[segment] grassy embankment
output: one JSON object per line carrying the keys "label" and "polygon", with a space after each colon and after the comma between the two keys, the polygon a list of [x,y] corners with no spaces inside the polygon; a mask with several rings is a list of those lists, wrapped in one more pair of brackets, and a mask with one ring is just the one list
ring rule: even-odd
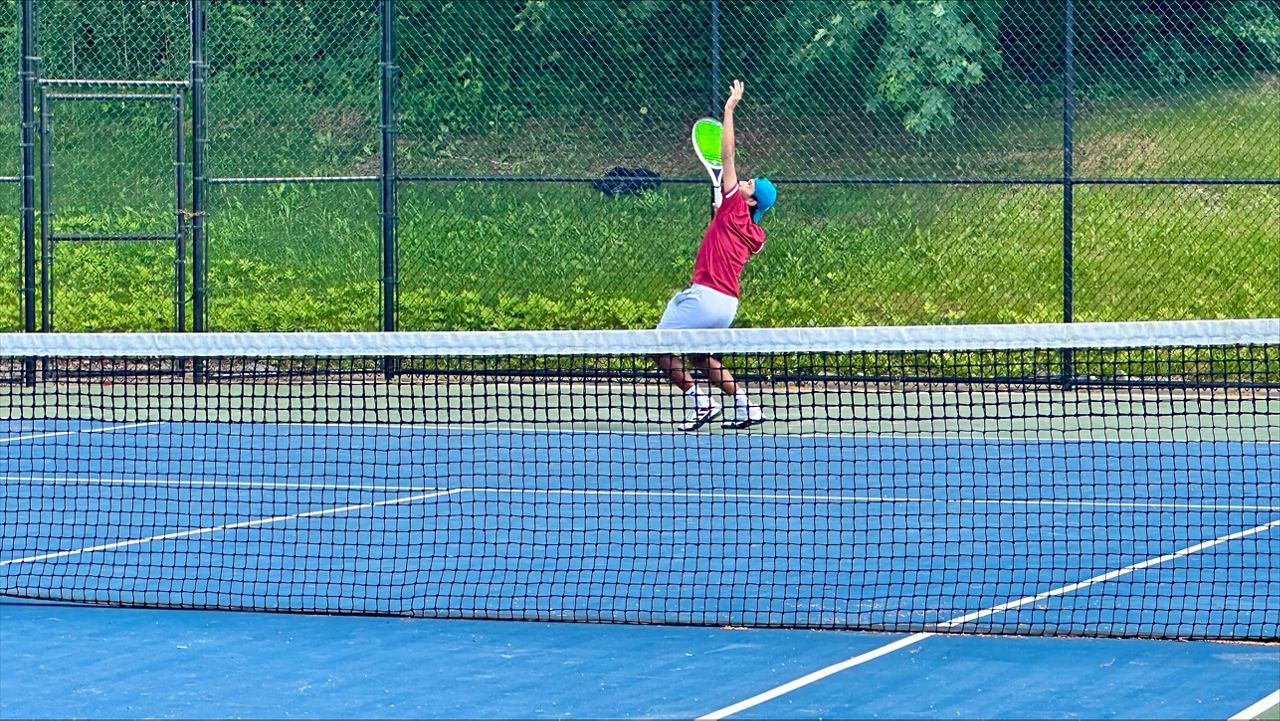
{"label": "grassy embankment", "polygon": [[[755,326],[1052,321],[1061,315],[1061,189],[1053,186],[929,186],[847,187],[784,185],[778,212],[768,223],[769,245],[747,272],[740,323]],[[655,322],[667,297],[685,283],[708,210],[705,188],[670,184],[643,196],[609,200],[584,185],[405,183],[400,190],[401,326],[407,329],[645,327]],[[1075,189],[1075,308],[1080,320],[1148,319],[1280,315],[1280,189],[1273,187],[1195,187],[1089,186]],[[214,187],[209,210],[209,321],[214,329],[370,329],[378,327],[379,269],[377,188],[368,184]],[[1175,103],[1102,102],[1091,106],[1076,127],[1076,170],[1084,176],[1276,175],[1280,170],[1280,87],[1273,81],[1190,95]],[[115,136],[103,126],[77,135],[69,122],[57,146],[59,226],[79,230],[164,230],[171,201],[164,119],[150,129],[128,124]],[[1017,120],[966,142],[963,153],[901,161],[899,149],[845,139],[850,158],[825,157],[830,129],[771,129],[763,118],[744,137],[744,162],[766,167],[875,174],[872,167],[949,166],[958,174],[1051,175],[1060,171],[1059,133],[1051,112],[1038,121]],[[57,321],[59,330],[133,330],[165,328],[172,317],[172,249],[161,244],[64,244],[57,248]],[[457,165],[516,157],[528,167],[571,167],[587,158],[615,158],[620,150],[562,134],[552,143],[537,133],[499,151],[476,139],[455,146]],[[17,197],[0,213],[0,266],[11,290],[0,294],[0,329],[17,328]],[[673,156],[652,163],[691,176],[699,169]],[[661,153],[683,153],[684,143],[675,141]],[[90,142],[111,152],[84,153]]]}

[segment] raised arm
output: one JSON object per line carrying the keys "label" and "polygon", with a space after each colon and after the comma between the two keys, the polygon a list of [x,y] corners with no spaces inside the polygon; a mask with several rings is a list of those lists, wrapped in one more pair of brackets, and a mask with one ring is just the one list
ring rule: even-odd
{"label": "raised arm", "polygon": [[742,97],[744,89],[743,81],[735,79],[732,83],[730,92],[724,107],[722,122],[721,151],[722,170],[721,177],[721,186],[726,195],[737,187],[738,179],[736,174],[735,151],[734,110]]}

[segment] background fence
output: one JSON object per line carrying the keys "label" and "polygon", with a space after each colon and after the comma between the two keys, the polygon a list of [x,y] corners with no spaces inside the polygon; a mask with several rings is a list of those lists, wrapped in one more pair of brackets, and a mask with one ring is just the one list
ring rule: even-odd
{"label": "background fence", "polygon": [[[709,210],[704,176],[688,148],[688,128],[698,116],[718,114],[729,78],[743,77],[748,91],[738,116],[741,167],[779,180],[780,200],[766,225],[770,244],[747,270],[741,321],[754,326],[1202,318],[1280,315],[1280,2],[1276,0],[332,0],[137,0],[8,0],[0,3],[0,51],[13,72],[0,89],[0,120],[18,142],[0,157],[0,175],[12,201],[0,213],[0,266],[18,291],[0,294],[0,329],[137,330],[175,327],[175,293],[183,325],[199,329],[552,328],[649,326],[687,277]],[[648,168],[662,175],[657,190],[607,198],[592,183],[614,166]]]}

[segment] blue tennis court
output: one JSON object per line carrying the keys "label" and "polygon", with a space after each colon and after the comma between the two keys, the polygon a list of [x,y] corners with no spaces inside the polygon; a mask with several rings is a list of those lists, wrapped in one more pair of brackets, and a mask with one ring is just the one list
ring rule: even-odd
{"label": "blue tennis court", "polygon": [[[1227,637],[1243,628],[1266,637],[1280,634],[1280,568],[1255,559],[1280,557],[1280,455],[1274,442],[897,438],[832,435],[758,436],[744,455],[732,435],[310,425],[301,436],[297,425],[193,423],[102,424],[9,422],[2,438],[25,449],[4,464],[6,527],[4,573],[9,588],[37,588],[73,576],[76,584],[54,591],[61,599],[111,603],[529,619],[912,629],[954,621],[971,630]],[[973,618],[971,614],[1121,570],[1072,590]],[[686,473],[654,477],[637,458],[670,458]],[[1172,585],[1193,590],[1189,596],[1165,591]]]}
{"label": "blue tennis court", "polygon": [[[1269,326],[1257,323],[1258,338],[1183,344],[1079,350],[1065,382],[1057,328],[1044,330],[1047,352],[956,332],[960,351],[829,351],[856,339],[817,333],[799,349],[733,355],[767,423],[748,429],[675,430],[688,408],[682,395],[655,376],[649,355],[669,340],[643,333],[600,355],[547,354],[537,333],[513,356],[506,336],[485,336],[456,355],[367,356],[363,337],[354,352],[322,357],[254,346],[226,357],[220,336],[170,338],[182,348],[144,357],[92,347],[83,357],[17,364],[0,400],[0,570],[4,714],[85,716],[726,717],[1259,717],[1280,701],[1280,400]],[[431,349],[470,338],[395,335],[367,341]],[[691,343],[748,343],[731,332]],[[578,335],[550,340],[595,346]]]}
{"label": "blue tennis court", "polygon": [[[540,623],[122,609],[4,601],[0,605],[0,717],[21,718],[148,716],[162,718],[696,718],[903,639],[902,634],[601,624]],[[733,714],[729,718],[1111,718],[1186,719],[1263,717],[1276,700],[1237,717],[1280,687],[1280,651],[1275,646],[1124,639],[1054,639],[937,635]]]}

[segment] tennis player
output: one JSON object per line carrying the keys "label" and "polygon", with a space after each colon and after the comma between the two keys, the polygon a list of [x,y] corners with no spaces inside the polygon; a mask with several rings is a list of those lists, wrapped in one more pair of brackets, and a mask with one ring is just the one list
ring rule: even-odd
{"label": "tennis player", "polygon": [[[658,329],[728,328],[734,320],[739,304],[739,279],[749,258],[763,249],[766,234],[760,224],[761,217],[775,202],[777,194],[774,184],[766,178],[738,181],[735,160],[734,110],[742,98],[745,84],[735,79],[723,110],[721,145],[722,179],[714,194],[716,212],[706,231],[697,254],[690,286],[675,295],[668,303],[659,324]],[[695,431],[721,415],[723,409],[711,396],[702,392],[679,356],[667,354],[655,358],[659,367],[675,385],[685,393],[691,409],[686,421],[680,426],[683,431]],[[723,427],[741,429],[762,423],[766,418],[760,408],[751,403],[744,389],[718,359],[708,355],[689,355],[689,362],[704,373],[713,385],[735,400],[736,416]]]}

